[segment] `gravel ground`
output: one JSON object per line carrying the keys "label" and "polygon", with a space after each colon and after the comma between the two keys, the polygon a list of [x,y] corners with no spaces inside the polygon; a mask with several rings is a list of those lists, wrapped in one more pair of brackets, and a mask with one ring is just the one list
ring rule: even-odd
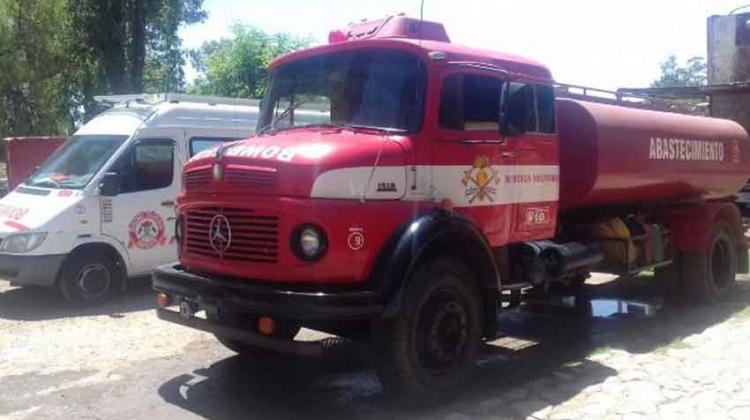
{"label": "gravel ground", "polygon": [[[106,305],[81,312],[68,309],[53,290],[12,288],[0,280],[0,418],[12,419],[77,418],[287,418],[303,416],[313,418],[413,418],[457,420],[471,418],[725,418],[750,419],[750,323],[750,282],[744,277],[730,301],[711,307],[668,307],[663,305],[648,278],[610,281],[600,277],[586,288],[591,300],[580,300],[576,307],[568,297],[553,303],[533,304],[505,313],[501,318],[502,337],[486,347],[475,376],[476,380],[456,400],[422,411],[406,411],[383,400],[379,384],[360,347],[347,343],[331,346],[320,359],[285,356],[265,367],[237,356],[217,344],[211,336],[155,319],[152,291],[144,280]],[[312,340],[321,336],[305,330],[300,337]]]}

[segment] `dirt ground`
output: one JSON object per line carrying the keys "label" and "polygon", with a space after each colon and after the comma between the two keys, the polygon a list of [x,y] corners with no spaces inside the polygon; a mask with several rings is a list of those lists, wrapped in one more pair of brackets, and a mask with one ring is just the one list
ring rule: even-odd
{"label": "dirt ground", "polygon": [[[83,311],[67,309],[54,290],[13,288],[0,280],[0,419],[136,418],[213,418],[280,419],[296,417],[315,418],[443,418],[453,420],[472,418],[700,418],[750,418],[750,359],[750,282],[743,278],[729,302],[709,307],[676,307],[664,305],[651,279],[637,278],[587,285],[588,299],[563,298],[553,304],[529,304],[501,315],[502,338],[487,346],[476,371],[476,380],[455,400],[421,411],[407,411],[382,399],[381,388],[362,348],[349,342],[329,347],[321,358],[285,356],[271,365],[260,365],[224,349],[209,335],[158,320],[154,312],[154,297],[147,280],[136,282],[128,292],[104,306]],[[302,338],[315,339],[315,333],[303,330]]]}

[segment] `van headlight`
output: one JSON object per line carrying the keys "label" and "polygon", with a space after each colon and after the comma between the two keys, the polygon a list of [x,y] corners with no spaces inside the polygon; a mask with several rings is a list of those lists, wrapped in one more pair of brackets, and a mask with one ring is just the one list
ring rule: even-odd
{"label": "van headlight", "polygon": [[312,261],[320,259],[324,254],[327,248],[327,237],[322,229],[313,225],[306,224],[298,227],[293,231],[291,238],[291,247],[295,255],[302,260],[307,261]]}
{"label": "van headlight", "polygon": [[8,236],[0,242],[0,252],[15,253],[25,253],[33,251],[43,243],[47,236],[47,232],[27,232],[29,233],[13,234]]}

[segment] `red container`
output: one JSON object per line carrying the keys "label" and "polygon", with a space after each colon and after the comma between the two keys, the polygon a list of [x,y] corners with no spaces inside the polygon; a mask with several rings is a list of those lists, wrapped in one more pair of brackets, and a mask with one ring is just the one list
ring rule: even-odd
{"label": "red container", "polygon": [[38,166],[42,164],[66,139],[65,137],[12,137],[5,139],[5,148],[6,168],[8,180],[8,189],[11,190],[28,178]]}
{"label": "red container", "polygon": [[586,207],[657,203],[662,201],[715,199],[731,196],[744,186],[750,175],[750,140],[746,131],[738,124],[731,121],[638,109],[565,99],[559,99],[558,103],[558,122],[560,137],[560,204],[563,209]]}

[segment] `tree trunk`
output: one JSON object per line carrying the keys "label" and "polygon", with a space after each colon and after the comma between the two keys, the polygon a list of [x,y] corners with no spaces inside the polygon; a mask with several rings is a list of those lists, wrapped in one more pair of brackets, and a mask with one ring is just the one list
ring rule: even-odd
{"label": "tree trunk", "polygon": [[143,75],[145,63],[145,14],[143,0],[133,0],[132,21],[132,45],[130,61],[131,65],[130,82],[131,91],[135,93],[141,93],[143,90]]}

